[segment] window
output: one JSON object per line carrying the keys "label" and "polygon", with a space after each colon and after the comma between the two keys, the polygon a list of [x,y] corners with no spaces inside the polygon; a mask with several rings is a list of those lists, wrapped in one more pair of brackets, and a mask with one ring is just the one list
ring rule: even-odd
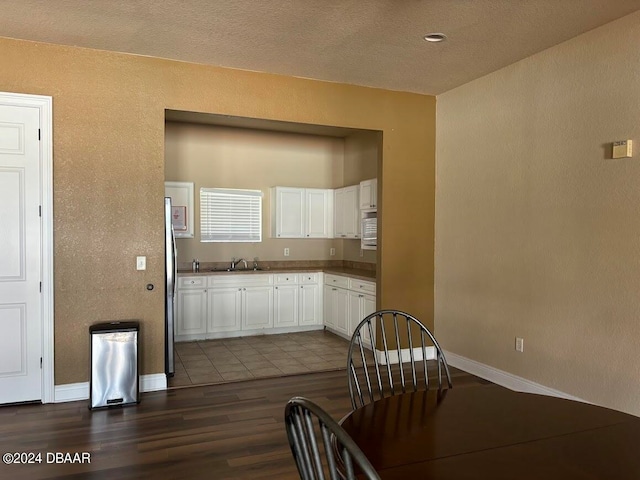
{"label": "window", "polygon": [[222,189],[218,188],[200,188],[200,197],[201,242],[261,242],[262,236],[262,192],[257,190]]}

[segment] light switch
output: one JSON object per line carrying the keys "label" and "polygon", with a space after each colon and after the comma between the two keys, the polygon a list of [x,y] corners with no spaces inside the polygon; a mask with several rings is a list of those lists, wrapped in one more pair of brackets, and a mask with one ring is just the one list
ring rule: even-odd
{"label": "light switch", "polygon": [[617,141],[613,143],[612,157],[613,159],[622,158],[628,158],[632,157],[632,140],[623,140],[621,141]]}
{"label": "light switch", "polygon": [[137,256],[136,259],[136,266],[137,270],[146,270],[146,256]]}

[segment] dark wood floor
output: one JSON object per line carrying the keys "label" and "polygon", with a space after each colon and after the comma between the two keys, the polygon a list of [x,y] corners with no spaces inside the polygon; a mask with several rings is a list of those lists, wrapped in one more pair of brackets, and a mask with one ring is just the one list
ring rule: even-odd
{"label": "dark wood floor", "polygon": [[[10,406],[0,407],[0,453],[17,452],[41,454],[41,463],[12,465],[0,464],[0,478],[6,479],[202,479],[298,479],[287,441],[283,418],[284,406],[288,399],[297,395],[306,396],[320,405],[336,419],[340,419],[350,411],[345,370],[217,385],[186,388],[143,394],[140,405],[110,410],[89,411],[85,401],[59,404]],[[452,368],[454,388],[481,387],[489,382]],[[55,452],[75,454],[90,453],[90,464],[60,464],[47,462],[55,458]]]}

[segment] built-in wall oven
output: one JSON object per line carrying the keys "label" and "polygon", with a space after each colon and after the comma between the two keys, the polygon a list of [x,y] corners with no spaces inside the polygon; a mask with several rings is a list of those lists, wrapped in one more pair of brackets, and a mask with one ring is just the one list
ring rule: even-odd
{"label": "built-in wall oven", "polygon": [[374,212],[374,216],[365,216],[362,220],[362,232],[361,241],[362,245],[367,246],[377,246],[377,217]]}

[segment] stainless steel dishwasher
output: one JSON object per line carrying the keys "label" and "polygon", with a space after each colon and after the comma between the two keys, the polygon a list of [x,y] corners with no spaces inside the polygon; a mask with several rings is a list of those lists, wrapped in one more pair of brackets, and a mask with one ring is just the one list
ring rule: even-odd
{"label": "stainless steel dishwasher", "polygon": [[139,403],[138,345],[139,323],[135,321],[122,321],[118,322],[101,323],[90,326],[91,362],[90,393],[90,409],[127,405]]}

